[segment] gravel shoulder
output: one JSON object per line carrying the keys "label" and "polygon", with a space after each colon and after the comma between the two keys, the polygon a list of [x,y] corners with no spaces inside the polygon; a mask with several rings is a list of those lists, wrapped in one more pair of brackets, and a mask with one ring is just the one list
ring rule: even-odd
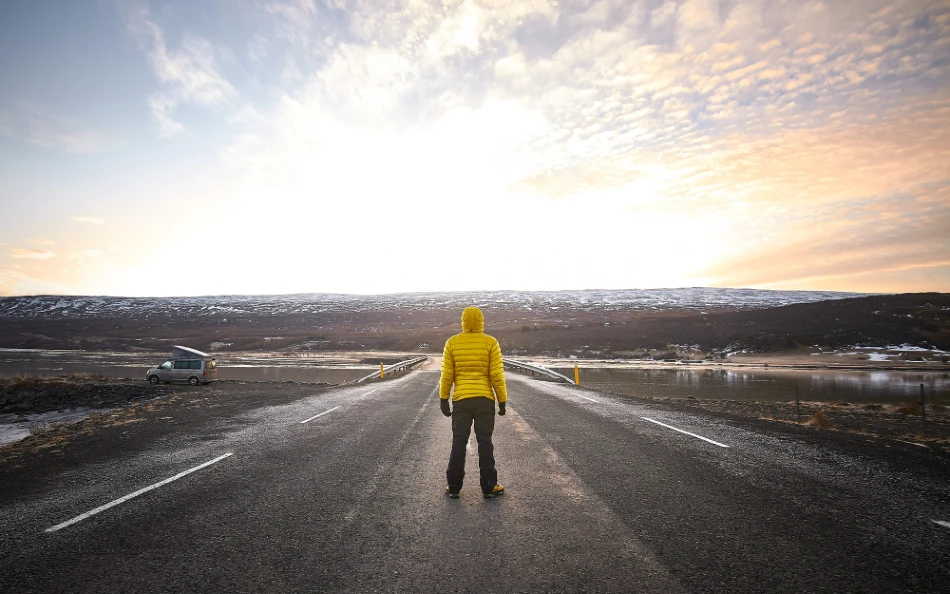
{"label": "gravel shoulder", "polygon": [[682,398],[632,396],[608,391],[612,395],[637,401],[658,403],[685,411],[698,411],[722,418],[747,421],[755,421],[809,434],[823,432],[831,434],[845,434],[872,440],[905,443],[942,453],[950,463],[950,414],[944,405],[928,406],[925,424],[919,406],[904,404],[857,404],[845,402],[825,402],[803,401],[796,405],[795,401],[781,402],[703,399],[698,397]]}
{"label": "gravel shoulder", "polygon": [[[119,458],[130,459],[163,440],[180,439],[198,442],[213,440],[225,432],[245,423],[248,412],[264,407],[284,404],[327,391],[329,387],[322,385],[287,382],[258,382],[222,381],[206,386],[151,386],[143,381],[106,380],[95,383],[103,393],[136,394],[135,398],[108,409],[95,410],[81,422],[59,424],[51,423],[20,441],[0,447],[0,500],[12,496],[27,496],[31,487],[45,484],[40,478],[83,464]],[[73,401],[80,407],[86,384],[76,385],[77,399]],[[120,400],[110,399],[109,403],[115,405]]]}

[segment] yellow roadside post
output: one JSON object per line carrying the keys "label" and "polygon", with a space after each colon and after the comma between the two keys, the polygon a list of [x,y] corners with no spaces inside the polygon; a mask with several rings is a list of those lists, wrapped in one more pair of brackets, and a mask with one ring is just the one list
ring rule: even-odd
{"label": "yellow roadside post", "polygon": [[574,374],[575,384],[580,386],[578,365],[576,364],[575,363],[574,372]]}
{"label": "yellow roadside post", "polygon": [[381,379],[384,378],[384,365],[381,361],[380,366],[380,377]]}

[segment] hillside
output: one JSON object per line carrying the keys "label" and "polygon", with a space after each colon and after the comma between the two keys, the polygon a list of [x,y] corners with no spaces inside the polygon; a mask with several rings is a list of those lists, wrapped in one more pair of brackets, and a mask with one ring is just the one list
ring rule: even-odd
{"label": "hillside", "polygon": [[0,298],[0,348],[84,349],[89,350],[167,350],[170,344],[182,343],[209,350],[327,351],[338,350],[406,350],[439,351],[446,337],[458,331],[460,309],[473,303],[486,313],[487,331],[500,338],[510,354],[638,357],[646,349],[661,350],[670,345],[696,345],[705,352],[747,349],[761,351],[782,350],[804,345],[841,346],[866,343],[928,343],[941,348],[950,348],[950,295],[938,293],[864,296],[844,293],[767,291],[698,288],[630,291],[501,292],[416,294],[370,296],[336,295],[240,296],[184,298],[44,297]]}

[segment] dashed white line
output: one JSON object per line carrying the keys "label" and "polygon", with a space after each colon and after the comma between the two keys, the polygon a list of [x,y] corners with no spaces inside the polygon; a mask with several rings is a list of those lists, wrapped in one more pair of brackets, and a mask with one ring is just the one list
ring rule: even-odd
{"label": "dashed white line", "polygon": [[931,520],[935,523],[941,526],[948,528],[950,528],[950,522],[938,520]]}
{"label": "dashed white line", "polygon": [[595,399],[584,396],[579,394],[573,393],[573,395],[584,399],[595,403],[600,403],[600,401]]}
{"label": "dashed white line", "polygon": [[337,406],[313,416],[300,422],[300,424],[304,424],[309,422],[319,417],[329,413],[341,407]]}
{"label": "dashed white line", "polygon": [[49,533],[54,532],[74,524],[145,493],[172,482],[192,473],[207,467],[233,455],[233,453],[228,453],[171,477],[122,497],[111,502],[96,508],[67,521],[46,529],[44,532]]}
{"label": "dashed white line", "polygon": [[702,440],[723,448],[728,448],[729,446],[712,440],[696,434],[683,430],[647,417],[639,417],[642,419],[656,424],[673,430],[685,434]]}

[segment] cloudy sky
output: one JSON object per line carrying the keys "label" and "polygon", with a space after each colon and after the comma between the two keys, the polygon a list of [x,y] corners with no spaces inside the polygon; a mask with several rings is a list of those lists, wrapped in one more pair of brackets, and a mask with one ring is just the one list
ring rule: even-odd
{"label": "cloudy sky", "polygon": [[135,295],[319,292],[371,293],[432,290],[634,288],[705,286],[888,292],[950,290],[950,1],[567,0],[205,0],[4,0],[0,10],[0,295],[51,293]]}

